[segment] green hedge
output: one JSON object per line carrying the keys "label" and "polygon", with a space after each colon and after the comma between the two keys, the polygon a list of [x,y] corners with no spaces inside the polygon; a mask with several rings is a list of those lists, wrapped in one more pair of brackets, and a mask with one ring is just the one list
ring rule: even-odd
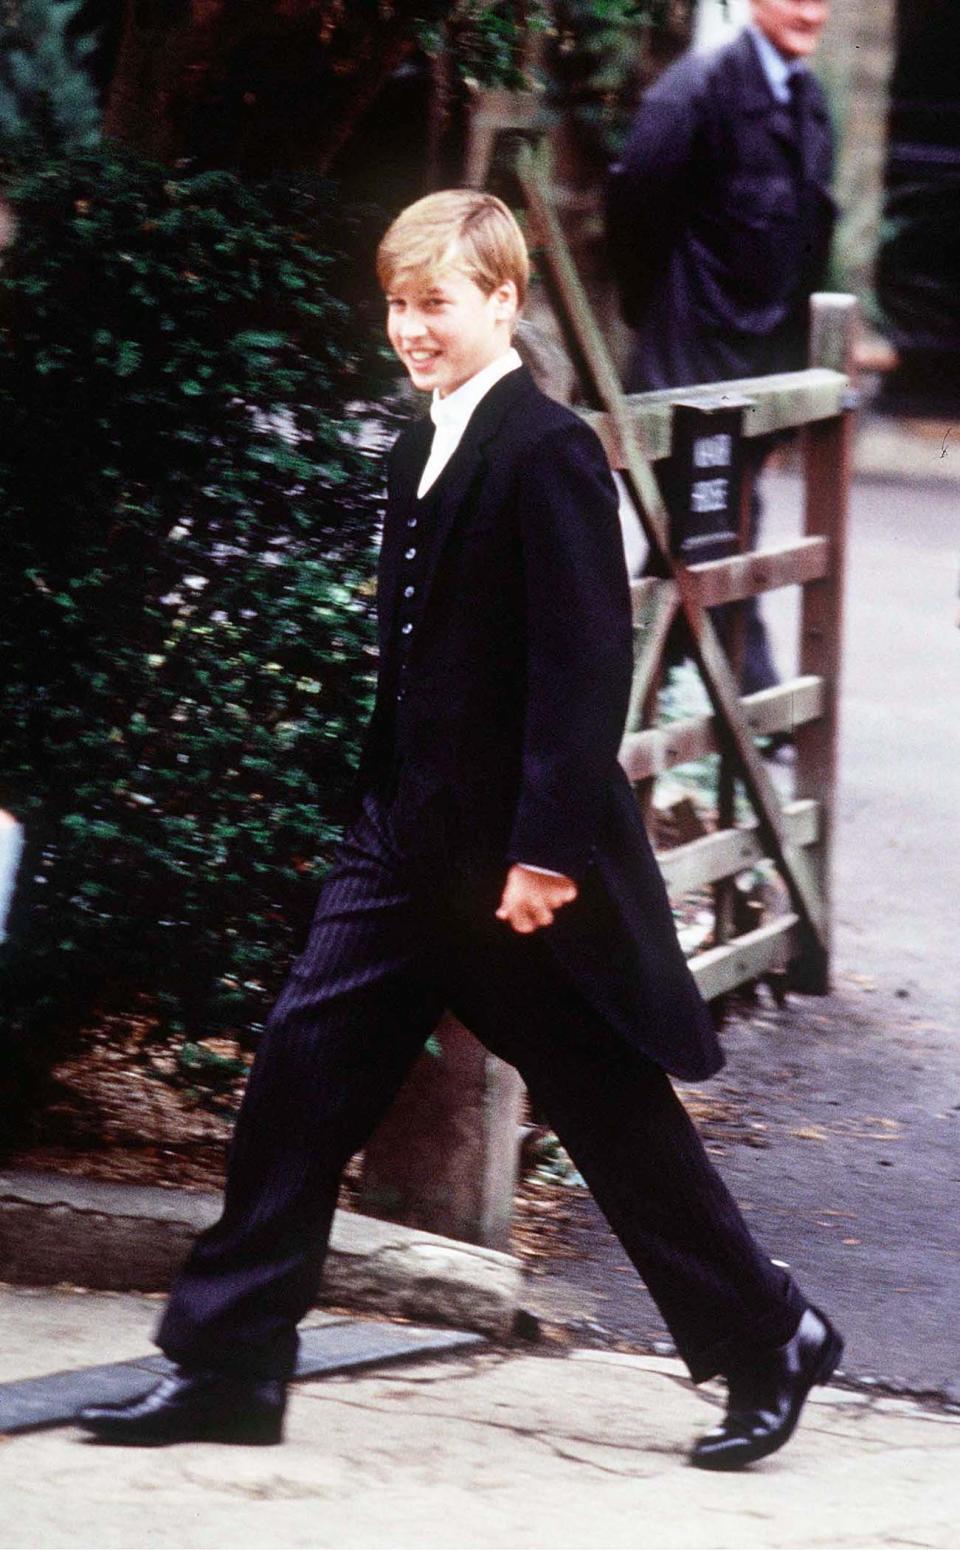
{"label": "green hedge", "polygon": [[3,531],[0,576],[0,803],[24,822],[27,844],[7,943],[0,951],[0,1105],[9,1115],[73,1030],[106,1009],[136,1010],[189,1037],[257,1027],[303,931],[345,804],[373,682],[372,566],[382,469],[360,446],[359,421],[383,392],[385,361],[371,316],[353,290],[372,265],[373,234],[363,219],[345,220],[329,188],[297,184],[250,190],[225,172],[180,177],[113,148],[11,170],[5,187],[19,230],[0,277],[0,522]]}

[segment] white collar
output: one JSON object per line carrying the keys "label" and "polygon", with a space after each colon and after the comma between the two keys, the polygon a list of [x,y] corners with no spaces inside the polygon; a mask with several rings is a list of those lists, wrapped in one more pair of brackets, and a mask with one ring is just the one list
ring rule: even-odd
{"label": "white collar", "polygon": [[435,426],[441,427],[450,434],[462,433],[476,408],[494,384],[509,373],[523,365],[516,348],[511,347],[445,397],[441,398],[435,389],[429,412]]}
{"label": "white collar", "polygon": [[790,101],[790,90],[789,83],[792,76],[804,68],[798,61],[786,59],[762,30],[754,24],[750,24],[747,29],[755,45],[763,71],[772,94],[778,103],[785,104]]}

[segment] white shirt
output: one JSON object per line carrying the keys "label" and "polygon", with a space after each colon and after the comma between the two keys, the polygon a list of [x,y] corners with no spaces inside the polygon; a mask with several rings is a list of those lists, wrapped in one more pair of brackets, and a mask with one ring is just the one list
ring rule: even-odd
{"label": "white shirt", "polygon": [[803,68],[797,62],[786,59],[761,29],[751,24],[748,29],[757,51],[764,73],[773,96],[778,103],[785,105],[789,104],[791,97],[789,79]]}
{"label": "white shirt", "polygon": [[422,498],[432,486],[458,447],[471,416],[481,401],[497,381],[523,364],[515,348],[511,347],[445,397],[434,391],[429,413],[435,428],[428,458],[422,473],[417,492],[418,498]]}

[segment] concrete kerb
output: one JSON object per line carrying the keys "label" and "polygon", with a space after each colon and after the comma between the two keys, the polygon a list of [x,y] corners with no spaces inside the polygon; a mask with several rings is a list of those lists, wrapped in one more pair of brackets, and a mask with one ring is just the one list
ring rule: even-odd
{"label": "concrete kerb", "polygon": [[[219,1193],[113,1183],[15,1170],[0,1173],[0,1278],[14,1284],[39,1286],[66,1283],[102,1290],[158,1291],[166,1288],[197,1233],[213,1223],[220,1213]],[[500,1339],[510,1335],[519,1305],[522,1281],[519,1261],[510,1255],[358,1215],[337,1212],[322,1287],[322,1301],[430,1323],[450,1325]]]}

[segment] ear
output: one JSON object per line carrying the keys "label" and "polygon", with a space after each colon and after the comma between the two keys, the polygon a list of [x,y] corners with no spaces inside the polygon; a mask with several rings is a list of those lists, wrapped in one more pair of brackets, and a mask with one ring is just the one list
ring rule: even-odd
{"label": "ear", "polygon": [[505,280],[492,293],[495,309],[495,317],[498,322],[511,323],[517,314],[519,302],[516,284],[513,280]]}

